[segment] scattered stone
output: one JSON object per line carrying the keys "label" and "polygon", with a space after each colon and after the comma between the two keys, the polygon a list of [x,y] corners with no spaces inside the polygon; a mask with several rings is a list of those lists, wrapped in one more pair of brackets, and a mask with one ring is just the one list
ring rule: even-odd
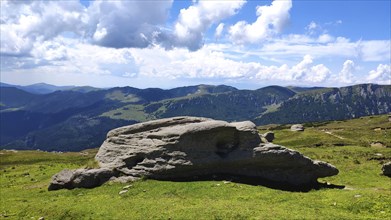
{"label": "scattered stone", "polygon": [[128,186],[124,186],[123,189],[123,190],[127,190],[132,187],[134,186],[132,185],[126,185]]}
{"label": "scattered stone", "polygon": [[382,128],[374,128],[374,131],[382,131]]}
{"label": "scattered stone", "polygon": [[269,143],[273,142],[273,141],[275,137],[273,132],[270,131],[266,133],[261,136],[266,140],[265,142]]}
{"label": "scattered stone", "polygon": [[382,170],[383,175],[390,177],[391,177],[391,161],[389,162],[388,162],[384,164],[383,163]]}
{"label": "scattered stone", "polygon": [[292,125],[290,129],[292,130],[290,131],[304,131],[304,126],[301,124],[294,124],[296,125]]}
{"label": "scattered stone", "polygon": [[119,192],[119,196],[120,195],[124,194],[128,192],[128,190],[122,190]]}
{"label": "scattered stone", "polygon": [[359,194],[357,194],[353,196],[356,198],[363,197]]}
{"label": "scattered stone", "polygon": [[37,220],[44,220],[44,217],[41,217]]}
{"label": "scattered stone", "polygon": [[388,115],[388,121],[391,122],[391,115]]}
{"label": "scattered stone", "polygon": [[351,187],[345,186],[344,190],[355,190],[355,189]]}
{"label": "scattered stone", "polygon": [[373,142],[369,145],[372,147],[379,148],[383,148],[387,146],[383,145],[385,144],[379,141],[375,141],[377,142]]}
{"label": "scattered stone", "polygon": [[[317,178],[330,176],[338,174],[338,169],[327,163],[319,161],[314,161],[296,151],[270,143],[263,143],[254,124],[249,121],[230,123],[223,121],[197,117],[176,117],[172,118],[161,119],[113,129],[107,134],[107,138],[100,148],[95,158],[99,162],[100,169],[87,170],[63,171],[54,176],[50,189],[82,187],[88,186],[87,188],[97,186],[108,180],[123,181],[131,181],[142,178],[166,180],[189,180],[195,177],[212,176],[217,174],[263,178],[267,180],[297,185],[306,184],[316,182]],[[93,174],[86,176],[93,176],[92,181],[86,181],[90,184],[75,183],[75,179],[88,172]]]}
{"label": "scattered stone", "polygon": [[228,184],[232,182],[229,181],[223,181],[224,184]]}

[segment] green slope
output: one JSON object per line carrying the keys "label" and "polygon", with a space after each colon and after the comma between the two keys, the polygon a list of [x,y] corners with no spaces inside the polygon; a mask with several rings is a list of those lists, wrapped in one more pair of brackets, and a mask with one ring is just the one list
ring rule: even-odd
{"label": "green slope", "polygon": [[362,84],[348,87],[338,88],[324,88],[306,91],[299,93],[281,104],[277,110],[262,115],[255,119],[256,124],[271,124],[302,123],[314,121],[336,120],[349,119],[369,115],[385,114],[391,111],[391,85]]}
{"label": "green slope", "polygon": [[[317,130],[307,129],[303,133],[292,132],[280,126],[276,133],[276,142],[297,150],[312,158],[327,161],[337,166],[340,172],[337,176],[320,179],[322,183],[329,183],[329,188],[314,189],[307,192],[292,192],[261,186],[225,181],[214,181],[178,182],[147,180],[135,182],[124,195],[119,195],[120,191],[129,184],[107,183],[98,188],[51,191],[47,191],[51,176],[65,168],[71,169],[94,166],[93,158],[97,150],[69,153],[51,153],[35,151],[0,151],[0,218],[9,219],[37,219],[41,217],[48,219],[391,219],[391,179],[380,174],[381,164],[391,159],[391,148],[369,147],[353,141],[349,146],[334,146],[335,141],[334,136],[317,133]],[[361,119],[314,124],[314,129],[334,129],[332,132],[343,131],[347,133],[336,133],[352,141],[361,134],[368,133],[368,138],[375,134],[373,128],[385,128],[386,135],[390,134],[389,123],[386,116],[374,116]],[[323,141],[322,145],[314,147],[317,137]],[[369,141],[377,140],[377,136]]]}

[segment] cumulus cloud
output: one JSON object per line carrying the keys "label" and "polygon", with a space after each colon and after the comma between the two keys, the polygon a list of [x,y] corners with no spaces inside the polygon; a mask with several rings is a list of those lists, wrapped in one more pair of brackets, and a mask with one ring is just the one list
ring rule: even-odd
{"label": "cumulus cloud", "polygon": [[172,7],[172,0],[168,1],[93,1],[87,11],[88,19],[88,34],[94,43],[105,47],[122,48],[129,47],[144,48],[154,43],[162,32],[159,26],[164,26],[168,16],[169,9]]}
{"label": "cumulus cloud", "polygon": [[294,82],[299,84],[306,83],[320,83],[326,81],[330,75],[330,71],[325,65],[321,64],[315,65],[312,57],[308,55],[304,57],[302,61],[293,66],[289,66],[285,64],[280,66],[272,66],[264,65],[258,62],[249,62],[237,61],[230,58],[228,54],[219,51],[219,45],[206,45],[199,50],[190,52],[182,48],[174,48],[173,50],[167,51],[162,48],[133,49],[132,54],[140,68],[140,73],[149,77],[162,77],[174,79],[220,79],[250,80],[255,84],[257,79],[261,82],[272,80],[276,82]]}
{"label": "cumulus cloud", "polygon": [[264,66],[260,68],[259,73],[255,76],[260,79],[269,79],[284,81],[293,81],[299,84],[306,83],[319,83],[323,82],[329,78],[331,72],[324,64],[313,65],[313,58],[309,55],[305,55],[302,60],[297,64],[290,67],[288,65],[284,64],[279,67],[273,66]]}
{"label": "cumulus cloud", "polygon": [[258,6],[256,10],[257,19],[253,24],[249,24],[245,21],[239,21],[234,25],[230,27],[229,31],[230,37],[234,42],[238,44],[251,43],[256,43],[261,41],[275,34],[280,33],[289,21],[290,16],[289,12],[292,6],[292,0],[274,0],[270,6]]}
{"label": "cumulus cloud", "polygon": [[186,9],[181,10],[176,23],[175,26],[174,34],[176,38],[176,45],[186,47],[192,50],[197,50],[202,46],[203,42],[204,32],[213,24],[215,24],[226,18],[227,18],[237,13],[239,9],[243,6],[245,2],[244,0],[232,1],[199,1]]}
{"label": "cumulus cloud", "polygon": [[340,82],[345,83],[352,83],[354,78],[354,73],[356,72],[356,68],[355,63],[351,60],[346,60],[343,65],[342,69],[339,74],[339,78]]}
{"label": "cumulus cloud", "polygon": [[73,32],[78,34],[82,33],[84,28],[83,19],[84,19],[83,8],[79,1],[72,0],[70,1],[29,1],[25,2],[19,1],[1,1],[1,40],[1,54],[19,56],[24,55],[28,55],[33,47],[35,42],[49,40],[64,32]]}
{"label": "cumulus cloud", "polygon": [[[203,45],[205,32],[214,24],[218,24],[222,20],[236,14],[244,4],[244,0],[221,2],[223,1],[196,1],[189,7],[181,10],[172,29],[166,24],[173,0],[163,1],[106,1],[100,0],[94,1],[86,8],[77,0],[68,1],[1,1],[1,53],[13,55],[28,55],[36,42],[42,42],[63,34],[67,34],[100,46],[116,48],[143,48],[153,45],[160,45],[169,49],[176,47],[185,47],[191,50],[197,50]],[[223,28],[222,23],[217,30],[217,35],[221,35]]]}
{"label": "cumulus cloud", "polygon": [[370,71],[368,76],[367,77],[367,81],[370,82],[382,84],[386,84],[391,85],[391,65],[381,64],[379,64],[376,70],[372,70]]}

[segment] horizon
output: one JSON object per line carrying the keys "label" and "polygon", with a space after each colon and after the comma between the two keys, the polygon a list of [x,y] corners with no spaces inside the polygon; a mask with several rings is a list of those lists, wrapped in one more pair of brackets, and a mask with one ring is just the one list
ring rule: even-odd
{"label": "horizon", "polygon": [[0,81],[1,84],[5,84],[11,86],[18,86],[25,87],[39,85],[43,85],[59,87],[90,87],[100,89],[106,89],[119,88],[130,87],[138,89],[160,89],[167,90],[186,87],[205,86],[227,86],[232,87],[239,90],[255,90],[264,88],[268,87],[272,87],[277,86],[275,87],[290,88],[323,88],[339,88],[355,86],[360,85],[370,85],[391,86],[391,85],[388,84],[368,83],[361,83],[342,86],[328,86],[330,87],[322,86],[304,86],[290,85],[284,86],[273,84],[270,85],[253,88],[242,88],[230,85],[224,84],[197,84],[185,85],[173,87],[142,87],[128,86],[130,85],[124,86],[102,87],[96,87],[89,85],[79,85],[81,86],[73,85],[61,85],[51,84],[43,82],[36,83],[23,85],[18,85]]}
{"label": "horizon", "polygon": [[273,85],[305,87],[340,87],[369,83],[391,85],[391,24],[390,1],[293,1],[289,0],[261,1],[199,1],[102,1],[74,0],[70,1],[1,1],[1,81],[16,85],[27,85],[43,83],[59,86],[91,86],[99,88],[107,88],[129,86],[139,88],[171,88],[204,84],[209,85],[227,85],[242,89],[255,89]]}

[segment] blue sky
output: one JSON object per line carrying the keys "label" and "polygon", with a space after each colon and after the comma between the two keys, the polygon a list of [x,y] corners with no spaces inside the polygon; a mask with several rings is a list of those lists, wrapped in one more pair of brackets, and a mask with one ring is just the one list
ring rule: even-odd
{"label": "blue sky", "polygon": [[390,1],[356,1],[352,0],[330,1],[277,0],[273,1],[238,0],[202,1],[80,1],[76,0],[58,1],[1,1],[1,82],[24,85],[42,82],[58,85],[89,85],[98,87],[129,86],[144,88],[149,87],[170,88],[180,86],[199,84],[225,84],[243,88],[253,89],[269,85],[324,86],[344,86],[361,83],[391,84],[390,56],[391,58]]}

